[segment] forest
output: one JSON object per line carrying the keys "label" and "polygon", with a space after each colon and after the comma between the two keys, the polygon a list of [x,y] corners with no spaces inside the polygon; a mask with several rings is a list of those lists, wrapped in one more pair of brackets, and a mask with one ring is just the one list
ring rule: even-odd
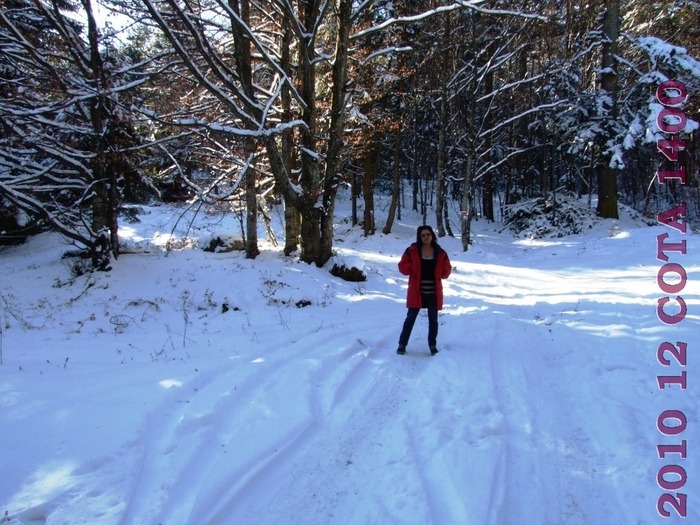
{"label": "forest", "polygon": [[[469,250],[471,220],[508,221],[520,203],[534,200],[547,208],[556,227],[558,202],[565,198],[588,199],[601,217],[616,218],[621,203],[653,219],[661,211],[685,202],[689,223],[700,217],[698,181],[700,98],[700,2],[635,0],[545,1],[511,0],[100,0],[2,0],[0,8],[0,243],[15,243],[44,230],[59,231],[96,270],[105,270],[120,254],[119,225],[144,203],[179,202],[201,211],[216,206],[238,215],[248,259],[258,256],[258,221],[272,204],[284,205],[284,253],[322,267],[333,254],[334,203],[340,187],[352,187],[353,221],[367,236],[389,232],[404,208],[419,211],[440,235],[460,236],[463,250]],[[379,193],[392,196],[387,222],[376,224],[373,198]],[[659,94],[658,87],[665,83],[678,89]],[[657,174],[682,172],[684,177],[661,178]],[[674,101],[664,109],[658,97]]]}

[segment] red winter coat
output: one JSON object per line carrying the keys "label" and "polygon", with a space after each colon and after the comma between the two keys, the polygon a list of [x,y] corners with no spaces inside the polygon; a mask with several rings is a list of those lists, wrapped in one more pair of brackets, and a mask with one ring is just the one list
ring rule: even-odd
{"label": "red winter coat", "polygon": [[[401,274],[409,276],[407,298],[406,304],[408,308],[420,308],[422,305],[420,289],[421,273],[421,258],[417,244],[414,243],[406,249],[397,266]],[[450,274],[452,268],[448,257],[446,253],[442,248],[435,247],[435,283],[436,291],[437,309],[441,311],[443,304],[443,294],[442,279],[446,279]]]}

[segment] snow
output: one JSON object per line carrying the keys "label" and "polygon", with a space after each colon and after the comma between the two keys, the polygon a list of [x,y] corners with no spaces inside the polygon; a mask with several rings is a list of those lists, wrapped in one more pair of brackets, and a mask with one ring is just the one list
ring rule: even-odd
{"label": "snow", "polygon": [[[0,514],[10,524],[186,525],[191,524],[407,524],[540,525],[698,523],[698,361],[693,358],[698,331],[700,264],[696,237],[662,226],[646,226],[625,213],[619,221],[596,220],[582,233],[561,237],[518,239],[498,225],[476,221],[474,245],[464,254],[459,238],[441,238],[455,269],[445,284],[445,309],[440,313],[439,354],[431,358],[427,346],[427,320],[421,313],[405,356],[394,353],[405,310],[406,278],[397,271],[398,258],[413,239],[421,218],[405,209],[391,234],[365,237],[348,223],[346,202],[338,202],[336,234],[336,256],[362,265],[368,280],[358,283],[340,281],[323,268],[302,264],[261,238],[261,256],[250,261],[240,252],[206,252],[195,245],[216,231],[238,232],[235,214],[179,218],[180,211],[168,206],[148,207],[138,223],[123,226],[133,253],[122,255],[110,272],[70,276],[71,260],[59,256],[69,248],[54,234],[43,234],[22,245],[0,249],[2,328],[0,378]],[[669,243],[687,239],[688,253],[667,252],[688,274],[682,294],[689,313],[678,325],[662,325],[656,314],[659,286],[656,236],[669,232]],[[682,465],[687,474],[688,517],[662,520],[657,513],[657,474],[664,465]],[[657,349],[663,341],[688,343],[689,360],[685,368],[674,362],[666,368],[657,361]],[[680,410],[689,422],[681,436],[663,436],[655,426],[664,410]],[[676,375],[686,369],[689,389],[657,387],[657,375]],[[688,456],[657,457],[657,445],[678,443],[687,440]],[[164,252],[164,245],[184,248]]]}
{"label": "snow", "polygon": [[700,61],[689,55],[686,48],[681,47],[670,44],[657,37],[638,37],[636,40],[637,45],[656,61],[660,61],[666,63],[673,63],[677,64],[690,75],[700,79]]}

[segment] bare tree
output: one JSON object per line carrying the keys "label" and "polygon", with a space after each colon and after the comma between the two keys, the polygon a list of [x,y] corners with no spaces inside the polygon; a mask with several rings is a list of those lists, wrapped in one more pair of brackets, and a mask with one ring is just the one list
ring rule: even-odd
{"label": "bare tree", "polygon": [[[0,195],[31,217],[58,231],[89,251],[94,269],[108,269],[111,255],[119,256],[117,210],[119,202],[118,182],[123,166],[123,156],[118,145],[120,134],[129,134],[127,118],[118,103],[119,93],[127,89],[124,74],[109,71],[103,55],[104,49],[90,0],[81,0],[79,6],[35,0],[27,1],[18,0],[4,4],[0,10],[0,59],[4,64],[0,108]],[[77,11],[85,21],[85,33],[82,25],[69,13]]]}
{"label": "bare tree", "polygon": [[[617,102],[618,79],[617,56],[618,42],[620,30],[620,0],[606,0],[602,29],[603,35],[601,66],[601,87],[607,96],[607,112],[606,127],[610,131],[601,138],[606,141],[613,141],[615,133],[612,128],[616,123],[618,115]],[[609,155],[604,155],[598,170],[598,212],[601,217],[608,218],[618,218],[617,196],[617,179],[618,171]]]}
{"label": "bare tree", "polygon": [[[347,50],[351,23],[351,2],[341,1],[337,6],[317,0],[292,2],[277,0],[258,5],[242,0],[232,2],[213,0],[204,2],[164,0],[142,0],[148,15],[158,26],[178,58],[170,66],[182,65],[194,84],[204,89],[206,102],[199,107],[217,105],[219,113],[183,114],[177,118],[160,116],[172,124],[187,124],[204,132],[226,135],[235,140],[250,140],[265,148],[267,167],[291,214],[297,212],[302,216],[300,232],[302,260],[322,265],[330,258],[332,246],[332,219],[340,158],[346,101]],[[328,78],[330,106],[328,118],[322,119],[318,88],[320,75]],[[294,248],[296,235],[292,231],[284,251],[291,252]],[[253,229],[253,213],[249,213],[249,231]],[[331,27],[331,39],[321,32]],[[295,140],[293,129],[297,130],[299,141]]]}

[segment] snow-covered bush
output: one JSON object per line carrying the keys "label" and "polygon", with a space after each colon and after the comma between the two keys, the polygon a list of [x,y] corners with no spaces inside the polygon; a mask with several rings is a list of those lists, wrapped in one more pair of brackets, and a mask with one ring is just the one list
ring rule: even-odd
{"label": "snow-covered bush", "polygon": [[211,236],[201,239],[199,243],[203,250],[207,251],[220,253],[221,252],[242,251],[246,248],[242,237],[240,234],[231,232],[216,232],[211,234]]}
{"label": "snow-covered bush", "polygon": [[505,213],[504,226],[519,237],[528,238],[562,237],[567,235],[580,233],[593,227],[593,225],[601,219],[596,215],[595,209],[568,193],[558,193],[555,200],[551,195],[546,199],[541,197],[523,201],[507,207]]}
{"label": "snow-covered bush", "polygon": [[362,282],[367,280],[367,275],[365,271],[365,263],[360,257],[354,256],[341,256],[337,254],[332,258],[332,267],[330,271],[331,274],[344,280],[350,282]]}

